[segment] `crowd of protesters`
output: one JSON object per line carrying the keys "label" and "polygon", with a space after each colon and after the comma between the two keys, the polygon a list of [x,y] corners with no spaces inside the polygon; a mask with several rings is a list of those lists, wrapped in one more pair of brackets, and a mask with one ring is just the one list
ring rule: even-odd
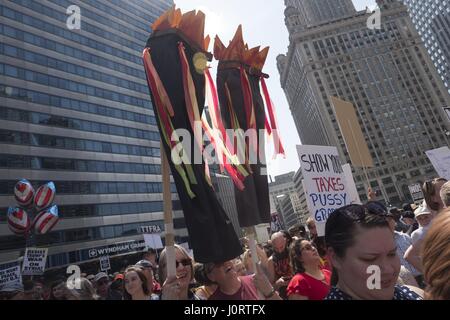
{"label": "crowd of protesters", "polygon": [[[141,260],[111,275],[103,272],[83,276],[74,289],[70,289],[65,279],[58,279],[49,284],[25,279],[21,289],[0,292],[0,299],[23,300],[284,300],[338,300],[369,299],[396,300],[450,299],[450,182],[440,178],[425,182],[423,189],[425,199],[420,206],[407,204],[401,208],[386,208],[382,203],[370,200],[364,205],[353,204],[338,209],[331,214],[326,223],[325,236],[319,238],[313,218],[308,219],[305,226],[300,225],[272,234],[269,241],[256,247],[259,263],[255,264],[247,242],[243,241],[243,255],[232,260],[197,264],[183,247],[175,245],[176,275],[167,277],[167,257],[165,249],[159,255],[152,249],[144,253]],[[371,272],[379,272],[379,283],[371,287],[368,280]]]}

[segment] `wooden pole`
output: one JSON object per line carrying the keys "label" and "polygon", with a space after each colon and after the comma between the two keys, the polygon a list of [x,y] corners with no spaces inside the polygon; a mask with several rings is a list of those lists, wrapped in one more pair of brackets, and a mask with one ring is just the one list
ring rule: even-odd
{"label": "wooden pole", "polygon": [[162,175],[163,189],[163,205],[164,211],[165,233],[165,241],[167,272],[167,277],[176,277],[176,259],[175,255],[174,238],[174,231],[172,209],[172,200],[170,184],[170,172],[168,159],[164,149],[164,146],[162,140],[160,144],[161,156]]}

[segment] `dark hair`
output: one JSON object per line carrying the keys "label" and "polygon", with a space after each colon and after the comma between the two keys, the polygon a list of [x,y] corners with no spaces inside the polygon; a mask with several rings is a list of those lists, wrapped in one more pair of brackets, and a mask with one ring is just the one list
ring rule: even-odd
{"label": "dark hair", "polygon": [[433,201],[432,198],[439,191],[437,190],[436,189],[436,184],[440,182],[447,182],[447,179],[443,178],[433,178],[435,179],[425,181],[422,187],[423,195],[424,193],[424,198],[426,203],[429,208],[435,211],[439,210],[439,203]]}
{"label": "dark hair", "polygon": [[[365,229],[370,229],[378,227],[383,227],[390,228],[386,216],[386,211],[384,215],[381,209],[383,205],[375,202],[369,202],[368,204],[362,205],[353,204],[342,207],[334,211],[329,217],[326,223],[325,230],[325,240],[327,248],[332,248],[336,255],[341,258],[345,257],[346,250],[354,244],[354,239],[359,227]],[[338,278],[337,270],[333,267],[331,282],[333,286],[337,284]]]}
{"label": "dark hair", "polygon": [[302,241],[306,241],[308,240],[301,238],[303,239],[297,239],[293,241],[289,249],[289,253],[290,261],[292,268],[295,274],[300,273],[304,273],[305,269],[302,262],[298,260],[300,258],[302,254],[301,247],[301,243]]}
{"label": "dark hair", "polygon": [[193,267],[194,278],[197,283],[199,286],[206,285],[210,285],[214,283],[207,277],[207,273],[206,271],[205,264],[199,263],[195,263]]}
{"label": "dark hair", "polygon": [[136,272],[138,275],[142,283],[142,288],[145,295],[150,295],[151,293],[147,285],[147,279],[142,269],[137,267],[132,266],[127,268],[124,273],[124,277],[123,286],[124,286],[123,295],[124,300],[132,300],[132,296],[128,293],[125,287],[125,278],[127,273],[130,272]]}
{"label": "dark hair", "polygon": [[286,248],[288,248],[292,242],[292,237],[289,232],[285,230],[282,230],[279,232],[283,233],[283,234],[286,239]]}
{"label": "dark hair", "polygon": [[52,282],[50,286],[50,291],[49,300],[56,300],[58,299],[54,296],[53,291],[54,288],[65,282],[65,280],[61,278],[62,279],[58,279]]}

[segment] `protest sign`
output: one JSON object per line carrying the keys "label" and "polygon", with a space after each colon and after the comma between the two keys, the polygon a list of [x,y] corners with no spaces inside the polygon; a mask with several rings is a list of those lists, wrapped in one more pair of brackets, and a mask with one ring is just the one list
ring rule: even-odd
{"label": "protest sign", "polygon": [[101,271],[107,271],[111,269],[109,256],[103,256],[101,257],[100,258],[100,267]]}
{"label": "protest sign", "polygon": [[412,197],[413,201],[416,201],[424,199],[424,195],[422,191],[422,188],[420,184],[416,183],[416,184],[409,185],[408,187]]}
{"label": "protest sign", "polygon": [[425,152],[428,157],[429,158],[439,177],[442,177],[448,179],[446,180],[450,180],[450,151],[449,147],[441,147],[441,148],[430,150]]}
{"label": "protest sign", "polygon": [[349,193],[350,197],[350,203],[353,204],[361,204],[361,203],[357,189],[356,184],[355,184],[350,164],[346,164],[342,166],[342,167],[346,180],[345,179],[346,183],[345,184]]}
{"label": "protest sign", "polygon": [[27,248],[25,253],[23,266],[22,273],[24,275],[42,275],[45,270],[46,261],[48,249],[46,248]]}
{"label": "protest sign", "polygon": [[19,261],[12,262],[0,264],[0,291],[14,290],[18,290],[22,288],[22,281]]}
{"label": "protest sign", "polygon": [[301,168],[304,179],[304,191],[306,195],[308,208],[312,217],[316,224],[318,236],[325,236],[325,224],[328,217],[335,209],[350,204],[352,200],[346,185],[346,179],[339,158],[338,152],[336,147],[322,146],[300,145],[297,149],[300,161]]}
{"label": "protest sign", "polygon": [[144,234],[144,239],[147,249],[151,248],[156,249],[163,249],[164,247],[162,243],[161,236],[160,234]]}

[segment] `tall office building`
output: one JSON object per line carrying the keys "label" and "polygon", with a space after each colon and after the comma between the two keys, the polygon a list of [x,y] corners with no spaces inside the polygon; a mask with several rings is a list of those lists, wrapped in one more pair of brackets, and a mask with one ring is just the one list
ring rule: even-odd
{"label": "tall office building", "polygon": [[435,66],[450,94],[450,2],[441,0],[401,0],[406,4],[413,23],[424,42],[425,47],[428,51]]}
{"label": "tall office building", "polygon": [[[16,259],[24,250],[25,242],[22,237],[12,235],[6,224],[6,208],[15,203],[12,193],[15,182],[21,178],[29,179],[35,186],[54,180],[57,190],[56,202],[62,219],[50,233],[37,237],[37,245],[49,248],[48,268],[89,261],[107,253],[112,257],[143,250],[142,230],[164,230],[160,157],[160,139],[153,111],[141,58],[141,54],[150,33],[150,24],[172,5],[172,0],[50,0],[46,1],[28,0],[11,0],[0,3],[0,262]],[[187,238],[183,215],[174,192],[174,223],[178,242],[185,242]],[[66,23],[69,17],[65,10],[72,5],[79,6],[81,15],[81,29],[70,30]]]}
{"label": "tall office building", "polygon": [[297,21],[293,21],[293,25],[299,27],[304,27],[311,25],[354,14],[356,11],[351,0],[285,0],[285,4],[288,9],[296,11],[298,19]]}
{"label": "tall office building", "polygon": [[220,203],[224,209],[232,223],[235,231],[238,237],[241,238],[245,235],[242,228],[240,227],[237,210],[235,196],[235,189],[234,184],[232,180],[228,175],[222,174],[215,172],[211,172],[211,180],[218,199]]}
{"label": "tall office building", "polygon": [[[406,6],[395,0],[379,1],[381,12],[381,28],[372,30],[366,26],[370,15],[363,11],[347,16],[299,28],[299,8],[289,6],[285,11],[287,27],[290,34],[290,42],[288,53],[277,57],[280,77],[302,144],[337,146],[342,160],[351,163],[338,125],[330,97],[335,96],[352,103],[355,107],[358,118],[375,165],[368,173],[371,186],[378,191],[379,198],[396,205],[410,199],[409,185],[437,175],[424,151],[449,145],[449,138],[446,134],[450,126],[442,107],[450,105],[450,97],[409,17]],[[355,181],[362,201],[366,200],[365,178],[361,168],[354,168]]]}
{"label": "tall office building", "polygon": [[288,228],[297,224],[301,221],[300,216],[300,202],[299,195],[296,190],[293,179],[295,172],[289,172],[275,177],[275,181],[269,183],[269,191],[271,211],[272,214],[276,212],[280,218],[284,228],[287,230]]}

